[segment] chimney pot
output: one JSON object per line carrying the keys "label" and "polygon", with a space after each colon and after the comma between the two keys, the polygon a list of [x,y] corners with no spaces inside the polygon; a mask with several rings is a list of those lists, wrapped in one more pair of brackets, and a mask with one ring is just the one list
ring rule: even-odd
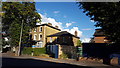
{"label": "chimney pot", "polygon": [[51,22],[50,24],[49,22],[48,25],[52,26]]}
{"label": "chimney pot", "polygon": [[77,36],[78,32],[76,30],[75,32],[75,36]]}

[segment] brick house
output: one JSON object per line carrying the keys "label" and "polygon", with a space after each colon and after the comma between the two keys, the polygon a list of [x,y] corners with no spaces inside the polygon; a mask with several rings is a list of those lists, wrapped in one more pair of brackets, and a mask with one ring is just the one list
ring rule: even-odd
{"label": "brick house", "polygon": [[36,27],[31,30],[30,33],[32,36],[32,40],[36,41],[36,46],[43,47],[45,47],[46,43],[47,39],[46,41],[48,35],[50,35],[61,31],[62,30],[58,29],[58,26],[53,27],[51,23],[46,24],[36,25]]}
{"label": "brick house", "polygon": [[93,36],[95,37],[93,38],[92,38],[91,42],[96,43],[108,43],[108,40],[107,40],[103,31],[100,30],[102,29],[95,29],[95,32]]}
{"label": "brick house", "polygon": [[63,45],[76,46],[77,44],[78,39],[79,41],[79,36],[78,38],[75,30],[75,35],[72,34],[66,31],[61,31],[63,32],[60,32],[50,35],[47,36],[47,43],[50,44],[58,44]]}
{"label": "brick house", "polygon": [[32,35],[32,40],[36,42],[36,44],[35,45],[39,47],[45,47],[47,43],[48,44],[52,44],[50,43],[55,44],[60,44],[69,45],[76,46],[77,44],[78,39],[79,41],[79,37],[77,37],[77,31],[75,31],[75,35],[73,35],[67,32],[68,31],[64,31],[60,32],[62,31],[58,28],[58,26],[53,27],[51,23],[46,24],[36,25],[36,27],[31,30],[30,31],[31,37]]}

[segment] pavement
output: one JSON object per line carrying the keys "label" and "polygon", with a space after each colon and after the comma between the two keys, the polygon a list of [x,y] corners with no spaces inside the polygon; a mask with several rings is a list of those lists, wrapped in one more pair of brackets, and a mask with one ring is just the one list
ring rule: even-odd
{"label": "pavement", "polygon": [[115,66],[102,64],[101,62],[90,61],[86,60],[81,60],[77,61],[74,59],[62,59],[48,58],[43,57],[29,56],[12,56],[5,53],[3,53],[2,56],[2,65],[3,67],[1,68],[6,68],[10,67],[8,68],[13,67],[11,68],[16,67],[16,68],[21,67],[19,68],[23,67],[21,68],[26,67],[24,68],[28,67],[26,68],[30,67],[28,68],[33,67],[37,68],[42,67],[66,67],[70,68],[75,67],[75,68],[79,67],[80,68],[80,67],[89,68],[120,68],[120,66]]}

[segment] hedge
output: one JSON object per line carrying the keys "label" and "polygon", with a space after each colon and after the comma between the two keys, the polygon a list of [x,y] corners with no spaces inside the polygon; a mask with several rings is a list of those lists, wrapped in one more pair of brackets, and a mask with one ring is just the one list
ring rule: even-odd
{"label": "hedge", "polygon": [[43,48],[36,48],[28,47],[24,47],[22,51],[22,54],[28,55],[32,55],[31,54],[33,50],[34,56],[38,56],[42,54],[45,54],[46,52],[46,48],[45,47]]}

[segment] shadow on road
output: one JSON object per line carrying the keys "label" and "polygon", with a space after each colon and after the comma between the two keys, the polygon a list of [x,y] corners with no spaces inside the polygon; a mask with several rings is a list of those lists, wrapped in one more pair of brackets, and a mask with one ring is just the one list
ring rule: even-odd
{"label": "shadow on road", "polygon": [[13,58],[3,57],[2,60],[2,68],[38,68],[45,67],[46,68],[47,67],[52,68],[50,67],[54,68],[53,67],[57,68],[60,67],[61,68],[61,67],[74,68],[72,67],[77,68],[82,68],[80,67],[85,68],[90,68],[92,67],[88,67],[84,66],[86,67],[82,66],[73,65],[62,63],[58,63],[46,61],[39,60],[31,59],[23,59],[19,58],[21,59],[17,58]]}

